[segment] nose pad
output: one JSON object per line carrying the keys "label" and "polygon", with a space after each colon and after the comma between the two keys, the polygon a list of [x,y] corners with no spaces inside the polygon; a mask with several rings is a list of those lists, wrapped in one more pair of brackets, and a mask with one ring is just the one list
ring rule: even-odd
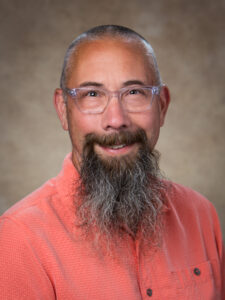
{"label": "nose pad", "polygon": [[112,96],[109,100],[109,102],[105,110],[102,115],[102,126],[104,130],[118,130],[124,128],[122,129],[129,127],[131,122],[128,114],[124,109],[120,100],[117,96]]}

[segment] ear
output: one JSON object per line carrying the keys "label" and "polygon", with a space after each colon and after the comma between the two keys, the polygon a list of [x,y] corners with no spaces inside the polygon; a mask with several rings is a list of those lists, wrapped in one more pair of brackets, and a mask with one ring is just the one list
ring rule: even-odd
{"label": "ear", "polygon": [[163,126],[165,119],[165,118],[168,108],[170,101],[170,95],[168,87],[165,85],[163,85],[160,92],[160,99],[159,103],[160,107],[160,126]]}
{"label": "ear", "polygon": [[65,100],[64,102],[63,91],[61,89],[57,88],[54,93],[54,105],[59,118],[61,122],[62,127],[64,130],[68,130],[67,110]]}

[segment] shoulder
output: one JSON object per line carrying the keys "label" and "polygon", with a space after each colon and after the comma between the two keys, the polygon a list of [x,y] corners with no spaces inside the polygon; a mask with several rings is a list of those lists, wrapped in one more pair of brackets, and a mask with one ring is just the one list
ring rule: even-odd
{"label": "shoulder", "polygon": [[[42,223],[46,222],[48,219],[47,215],[49,215],[47,211],[47,207],[52,198],[55,193],[54,181],[53,179],[48,181],[42,186],[26,197],[18,202],[6,211],[0,218],[0,243],[1,245],[0,250],[2,255],[8,251],[13,251],[22,249],[23,253],[28,247],[29,241],[33,242],[33,238],[34,233],[40,233],[43,227]],[[18,246],[21,249],[17,249],[17,244]]]}
{"label": "shoulder", "polygon": [[180,184],[175,183],[171,182],[167,182],[168,188],[166,194],[168,208],[168,212],[167,216],[170,223],[173,220],[177,225],[179,224],[183,226],[186,230],[190,230],[191,235],[195,231],[203,231],[206,233],[206,237],[211,231],[212,236],[216,235],[221,236],[221,231],[220,224],[216,210],[212,203],[206,198],[198,192],[191,189]]}
{"label": "shoulder", "polygon": [[[54,182],[50,180],[40,188],[17,203],[13,206],[0,217],[0,278],[0,295],[5,299],[18,299],[19,295],[24,295],[23,299],[47,299],[52,299],[54,294],[51,283],[43,266],[43,257],[47,256],[47,247],[49,239],[47,235],[49,226],[47,207],[55,193]],[[38,285],[38,292],[34,287]],[[47,222],[47,226],[43,225]]]}
{"label": "shoulder", "polygon": [[181,210],[196,212],[198,211],[201,212],[212,211],[213,207],[212,203],[204,196],[198,192],[190,188],[183,186],[183,185],[172,182],[167,182],[168,186],[167,193],[168,204],[174,208]]}
{"label": "shoulder", "polygon": [[56,228],[63,230],[64,226],[70,231],[74,221],[74,199],[76,192],[76,187],[78,174],[74,167],[69,155],[64,159],[63,167],[59,174],[55,178],[48,180],[45,184],[35,191],[17,203],[4,213],[0,218],[0,234],[2,226],[5,228],[10,227],[16,232],[20,227],[21,231],[28,231],[32,237],[37,236],[42,236],[47,233],[56,232]]}
{"label": "shoulder", "polygon": [[167,181],[168,187],[166,194],[168,210],[169,214],[167,215],[171,218],[176,218],[181,224],[185,224],[186,226],[191,227],[191,224],[197,228],[202,227],[209,230],[216,231],[220,230],[220,226],[218,216],[215,208],[211,202],[205,197],[198,192],[191,189],[180,184],[175,183]]}
{"label": "shoulder", "polygon": [[56,193],[55,183],[55,179],[50,179],[44,184],[39,188],[21,200],[19,201],[10,208],[2,215],[0,219],[3,220],[7,219],[11,219],[15,221],[19,221],[23,222],[23,220],[25,221],[31,218],[31,219],[39,217],[44,214],[49,204],[54,197],[57,192]]}

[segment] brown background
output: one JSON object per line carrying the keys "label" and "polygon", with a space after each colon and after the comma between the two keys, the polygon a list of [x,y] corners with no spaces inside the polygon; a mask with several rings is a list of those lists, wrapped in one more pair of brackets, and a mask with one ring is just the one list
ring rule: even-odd
{"label": "brown background", "polygon": [[58,86],[63,56],[68,45],[74,37],[93,26],[101,24],[115,23],[131,27],[143,35],[152,43],[157,56],[163,80],[170,87],[172,100],[165,126],[162,130],[158,148],[162,154],[161,166],[168,178],[198,190],[213,202],[219,214],[224,234],[225,234],[225,152],[225,137],[224,133],[225,121],[224,71],[225,29],[225,2],[221,0],[196,1],[163,0],[98,0],[94,1],[76,0],[72,1],[48,0],[0,0],[0,53],[1,57],[0,78],[1,99],[0,104],[1,148],[0,203],[1,212],[59,172],[65,154],[71,149],[68,134],[62,131],[52,104],[53,89]]}

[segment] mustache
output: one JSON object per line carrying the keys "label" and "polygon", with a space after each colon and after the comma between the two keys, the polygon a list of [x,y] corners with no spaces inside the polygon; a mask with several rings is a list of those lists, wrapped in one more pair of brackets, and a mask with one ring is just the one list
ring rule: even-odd
{"label": "mustache", "polygon": [[147,137],[145,131],[142,129],[137,129],[137,130],[133,132],[125,130],[115,133],[104,135],[100,135],[93,133],[87,134],[85,138],[85,146],[87,147],[95,145],[93,144],[98,144],[101,146],[106,147],[123,144],[128,145],[135,144],[133,143],[147,144]]}

